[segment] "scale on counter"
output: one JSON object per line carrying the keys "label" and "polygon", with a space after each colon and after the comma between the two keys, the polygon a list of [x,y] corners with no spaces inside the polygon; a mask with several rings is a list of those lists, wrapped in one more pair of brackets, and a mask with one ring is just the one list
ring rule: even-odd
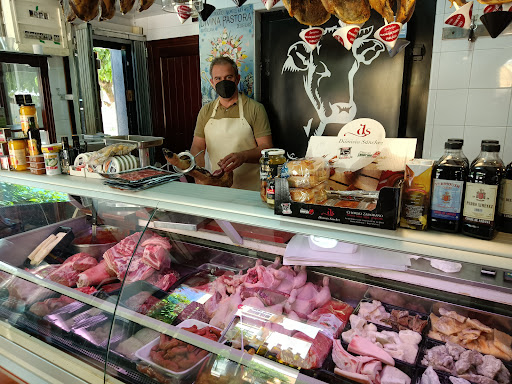
{"label": "scale on counter", "polygon": [[137,145],[137,149],[139,150],[140,167],[142,168],[150,165],[149,156],[149,148],[153,147],[162,146],[164,138],[162,137],[143,136],[137,135],[123,135],[121,136],[109,136],[104,138],[105,145],[108,145],[118,143],[132,144]]}

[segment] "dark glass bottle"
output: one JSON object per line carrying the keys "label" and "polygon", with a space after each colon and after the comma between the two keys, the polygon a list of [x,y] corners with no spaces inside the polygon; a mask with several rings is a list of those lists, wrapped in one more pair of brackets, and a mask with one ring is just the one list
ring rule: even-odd
{"label": "dark glass bottle", "polygon": [[503,163],[499,156],[500,144],[482,142],[480,155],[472,162],[466,181],[463,215],[463,233],[469,236],[490,240],[495,236],[496,230],[496,226],[497,206],[501,180],[504,172]]}
{"label": "dark glass bottle", "polygon": [[512,161],[506,168],[502,181],[501,186],[500,198],[499,202],[498,211],[498,230],[503,232],[512,233]]}
{"label": "dark glass bottle", "polygon": [[462,141],[447,141],[445,144],[445,153],[435,165],[432,174],[432,192],[430,222],[430,228],[440,231],[453,233],[460,231],[461,225],[463,197],[465,181],[468,173],[468,162],[462,151]]}
{"label": "dark glass bottle", "polygon": [[78,135],[72,135],[72,141],[74,153],[75,156],[77,156],[83,152],[80,145],[80,139]]}
{"label": "dark glass bottle", "polygon": [[61,137],[62,150],[61,155],[61,172],[64,174],[69,174],[69,169],[70,163],[69,158],[70,150],[69,146],[68,137]]}

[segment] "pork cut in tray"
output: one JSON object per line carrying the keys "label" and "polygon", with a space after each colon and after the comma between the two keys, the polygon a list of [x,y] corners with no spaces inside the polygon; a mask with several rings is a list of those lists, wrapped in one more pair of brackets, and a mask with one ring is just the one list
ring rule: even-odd
{"label": "pork cut in tray", "polygon": [[98,16],[99,12],[99,0],[69,0],[69,5],[70,3],[71,8],[78,18],[86,22],[90,21],[94,19]]}
{"label": "pork cut in tray", "polygon": [[368,0],[322,0],[322,3],[327,11],[337,17],[342,21],[348,24],[364,24],[370,17],[371,12]]}
{"label": "pork cut in tray", "polygon": [[[192,176],[197,184],[225,187],[231,187],[233,184],[233,173],[231,172],[227,173],[220,169],[212,173],[205,169],[196,165],[193,169],[186,173],[191,176]],[[182,170],[185,170],[189,168],[191,164],[189,159],[180,158],[173,152],[164,148],[163,151],[165,157],[168,163]]]}
{"label": "pork cut in tray", "polygon": [[283,3],[290,16],[293,17],[302,24],[310,26],[318,26],[324,24],[330,19],[331,15],[326,9],[320,0],[283,0]]}

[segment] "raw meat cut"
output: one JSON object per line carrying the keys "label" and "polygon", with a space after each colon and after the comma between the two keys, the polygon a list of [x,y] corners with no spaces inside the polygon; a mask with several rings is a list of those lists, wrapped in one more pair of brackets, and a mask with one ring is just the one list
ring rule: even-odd
{"label": "raw meat cut", "polygon": [[367,375],[365,375],[353,372],[347,371],[342,370],[338,368],[334,368],[334,372],[339,375],[347,378],[356,382],[363,384],[373,384],[372,382]]}
{"label": "raw meat cut", "polygon": [[298,332],[293,335],[293,338],[299,339],[311,343],[311,346],[303,363],[301,368],[308,369],[320,368],[330,352],[333,344],[332,340],[321,332],[318,332],[314,339],[301,332]]}
{"label": "raw meat cut", "polygon": [[144,251],[142,258],[142,262],[147,265],[155,269],[155,270],[159,270],[163,267],[168,267],[170,264],[170,255],[168,251],[163,247],[159,245],[149,244],[145,246]]}
{"label": "raw meat cut", "polygon": [[94,267],[87,270],[79,274],[78,275],[77,286],[82,287],[94,285],[97,285],[103,282],[112,278],[112,276],[107,269],[107,264],[105,260],[103,260]]}
{"label": "raw meat cut", "polygon": [[223,329],[228,325],[237,311],[239,306],[242,302],[240,295],[240,287],[235,293],[229,297],[224,299],[219,303],[218,308],[214,315],[209,324],[218,328]]}
{"label": "raw meat cut", "polygon": [[353,308],[348,304],[338,300],[332,299],[331,300],[308,315],[308,324],[314,324],[320,327],[326,332],[332,335],[333,338],[338,338],[340,333],[344,328],[348,321],[349,317],[353,313]]}
{"label": "raw meat cut", "polygon": [[394,366],[395,362],[391,355],[383,349],[374,344],[369,340],[363,337],[357,335],[353,337],[353,338],[348,347],[348,351],[354,353],[365,356],[370,356],[388,365]]}
{"label": "raw meat cut", "polygon": [[73,287],[77,284],[79,277],[79,272],[84,271],[97,265],[96,259],[89,255],[85,253],[79,253],[70,257],[58,268],[54,271],[49,274],[47,278],[58,283],[69,287]]}
{"label": "raw meat cut", "polygon": [[343,347],[340,340],[336,339],[333,344],[332,358],[337,367],[341,370],[351,372],[357,372],[359,369],[359,365],[360,365],[358,357],[352,355],[347,352]]}
{"label": "raw meat cut", "polygon": [[156,234],[152,234],[152,237],[142,242],[141,241],[141,246],[145,247],[148,245],[158,245],[169,251],[172,247],[169,240],[168,239],[163,237]]}
{"label": "raw meat cut", "polygon": [[380,380],[381,384],[411,384],[411,379],[405,373],[394,367],[389,365],[385,365],[381,373]]}
{"label": "raw meat cut", "polygon": [[170,271],[169,273],[161,274],[154,274],[146,281],[164,291],[167,291],[175,284],[179,277],[179,274],[175,271]]}
{"label": "raw meat cut", "polygon": [[[75,301],[75,299],[69,297],[62,294],[59,298],[53,298],[47,299],[41,302],[37,302],[30,307],[30,312],[31,312],[38,316],[43,317]],[[96,292],[96,289],[93,287],[85,287],[81,288],[74,288],[77,290],[84,293],[89,294]]]}

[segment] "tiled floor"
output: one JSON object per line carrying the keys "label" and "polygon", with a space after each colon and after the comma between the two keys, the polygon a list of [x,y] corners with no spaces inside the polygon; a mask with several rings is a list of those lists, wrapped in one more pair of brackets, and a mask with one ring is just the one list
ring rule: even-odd
{"label": "tiled floor", "polygon": [[3,384],[27,384],[26,382],[9,373],[9,372],[0,367],[0,383]]}

